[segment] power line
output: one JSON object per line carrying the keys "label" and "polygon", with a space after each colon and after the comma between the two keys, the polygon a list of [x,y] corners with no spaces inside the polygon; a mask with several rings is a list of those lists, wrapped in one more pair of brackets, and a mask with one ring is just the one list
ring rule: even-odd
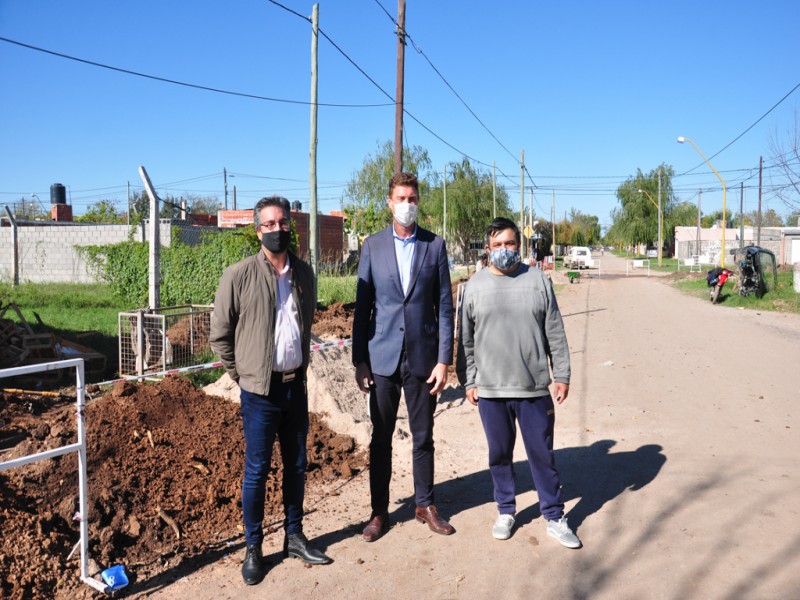
{"label": "power line", "polygon": [[[311,106],[314,102],[285,99],[232,91],[196,84],[181,81],[153,75],[113,66],[69,55],[39,47],[0,36],[0,40],[12,44],[29,49],[69,60],[125,74],[195,89],[239,97],[281,103]],[[317,106],[341,108],[369,108],[389,106],[391,104],[347,104],[321,103],[317,102]]]}
{"label": "power line", "polygon": [[[747,133],[789,97],[793,93],[800,87],[800,82],[795,86],[759,118],[735,138],[721,149],[711,156],[708,160],[709,161],[717,156],[732,145]],[[706,161],[704,161],[691,169],[681,174],[681,175],[685,175],[704,165]]]}
{"label": "power line", "polygon": [[[402,28],[402,34],[410,41],[412,46],[426,61],[433,70],[476,120],[489,134],[511,157],[519,162],[511,151],[507,148],[478,116],[449,82],[424,52],[417,44],[405,28]],[[383,11],[400,31],[400,26],[379,0],[374,0]]]}

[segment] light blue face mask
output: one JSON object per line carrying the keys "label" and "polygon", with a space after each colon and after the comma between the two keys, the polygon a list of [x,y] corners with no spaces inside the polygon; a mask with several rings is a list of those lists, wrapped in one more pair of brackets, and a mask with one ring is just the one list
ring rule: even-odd
{"label": "light blue face mask", "polygon": [[505,248],[491,250],[490,257],[491,263],[497,268],[504,271],[509,269],[515,265],[520,259],[520,254],[517,250],[512,251]]}

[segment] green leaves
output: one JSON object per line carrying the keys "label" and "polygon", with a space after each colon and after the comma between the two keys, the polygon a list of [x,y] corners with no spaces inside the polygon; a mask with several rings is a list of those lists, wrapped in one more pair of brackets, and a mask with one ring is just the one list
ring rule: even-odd
{"label": "green leaves", "polygon": [[[190,303],[195,304],[208,304],[212,302],[220,277],[226,267],[258,251],[260,244],[253,228],[242,228],[213,234],[204,234],[200,244],[192,245],[182,244],[175,235],[171,246],[161,248],[160,255],[161,285],[161,306],[171,306]],[[82,255],[98,278],[108,283],[114,296],[128,305],[142,307],[148,304],[148,285],[149,249],[147,243],[130,241],[106,246],[88,246],[80,248]]]}

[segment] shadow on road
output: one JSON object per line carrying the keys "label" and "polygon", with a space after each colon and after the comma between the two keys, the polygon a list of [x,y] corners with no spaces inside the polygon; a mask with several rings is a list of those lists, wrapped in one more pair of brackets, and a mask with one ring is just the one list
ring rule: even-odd
{"label": "shadow on road", "polygon": [[[570,524],[574,529],[578,528],[587,517],[597,512],[607,503],[626,491],[637,491],[653,481],[666,461],[661,445],[651,444],[642,446],[634,451],[609,452],[617,443],[613,440],[600,440],[587,447],[575,447],[556,450],[556,461],[562,481],[563,499],[565,503],[579,497],[578,503],[568,513]],[[494,500],[491,476],[488,468],[464,477],[458,477],[435,484],[435,494],[440,511],[446,518]],[[516,461],[514,465],[518,495],[535,488],[527,461]],[[394,520],[413,519],[414,497],[409,496],[398,501],[400,505],[391,515]],[[517,521],[521,526],[541,516],[538,503],[530,506],[518,506]]]}

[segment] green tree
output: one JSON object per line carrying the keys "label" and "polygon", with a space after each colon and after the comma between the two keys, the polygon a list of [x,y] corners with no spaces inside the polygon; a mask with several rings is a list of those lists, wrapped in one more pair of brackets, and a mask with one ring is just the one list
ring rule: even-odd
{"label": "green tree", "polygon": [[[342,196],[342,206],[347,218],[347,226],[350,231],[362,235],[368,235],[384,228],[390,221],[391,212],[386,201],[389,182],[394,173],[394,148],[391,140],[379,145],[376,152],[367,156],[361,168],[353,174]],[[416,174],[419,180],[420,197],[424,199],[428,190],[427,179],[432,166],[426,149],[418,146],[403,149],[403,158],[404,170]]]}
{"label": "green tree", "polygon": [[[446,232],[444,226],[444,193],[438,173],[432,179],[433,186],[427,196],[422,199],[420,207],[420,223],[425,227],[443,235],[449,244],[453,244],[463,258],[471,258],[470,251],[473,244],[483,245],[486,230],[493,217],[494,206],[492,176],[476,167],[467,158],[463,158],[460,162],[453,162],[448,165],[446,186],[447,216]],[[508,195],[502,186],[497,186],[496,191],[497,216],[515,219],[509,206]]]}
{"label": "green tree", "polygon": [[[658,241],[658,206],[653,203],[658,201],[658,179],[661,174],[661,208],[663,215],[662,234],[663,240],[666,244],[674,238],[674,230],[668,217],[675,202],[671,182],[674,172],[673,167],[662,165],[645,175],[641,170],[637,170],[637,174],[624,182],[617,188],[617,197],[621,205],[612,211],[612,225],[607,235],[607,239],[612,239],[617,243],[634,246],[642,244],[650,245]],[[650,197],[643,193],[638,190],[645,190]]]}
{"label": "green tree", "polygon": [[223,203],[215,196],[203,196],[188,194],[185,197],[187,201],[187,209],[190,214],[199,214],[216,215],[218,211],[223,209]]}
{"label": "green tree", "polygon": [[572,209],[570,212],[570,220],[573,230],[571,237],[571,244],[577,246],[591,246],[600,241],[601,234],[599,220],[598,216],[583,214],[580,210]]}
{"label": "green tree", "polygon": [[[701,217],[701,226],[704,228],[711,228],[718,222],[722,222],[722,210],[719,210]],[[731,227],[734,222],[733,212],[729,209],[726,209],[725,216],[726,226]]]}
{"label": "green tree", "polygon": [[[130,202],[131,220],[131,224],[137,224],[146,219],[149,219],[150,213],[150,198],[146,191],[139,192],[134,190]],[[175,197],[168,194],[160,199],[159,208],[159,217],[162,219],[180,219],[181,215],[181,198]]]}
{"label": "green tree", "polygon": [[119,209],[115,200],[105,199],[97,202],[89,206],[84,214],[74,219],[76,222],[89,223],[126,223],[126,216]]}

